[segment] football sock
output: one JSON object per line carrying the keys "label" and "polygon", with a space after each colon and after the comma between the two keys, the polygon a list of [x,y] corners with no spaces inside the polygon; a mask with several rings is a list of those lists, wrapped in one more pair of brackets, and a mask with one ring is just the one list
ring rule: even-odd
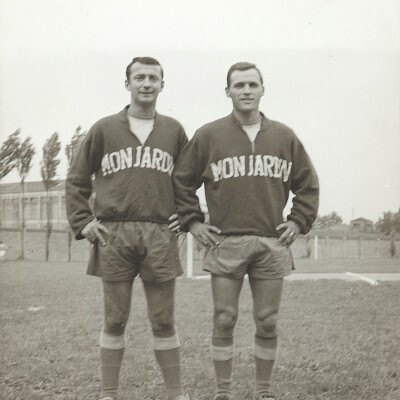
{"label": "football sock", "polygon": [[260,337],[256,335],[255,340],[254,347],[254,351],[256,371],[256,385],[255,389],[256,393],[256,397],[261,395],[270,393],[271,381],[272,373],[275,360],[276,356],[277,344],[277,337],[266,338]]}
{"label": "football sock", "polygon": [[180,345],[178,335],[176,334],[171,337],[163,338],[154,337],[154,350],[156,359],[160,367],[164,380],[169,400],[174,400],[179,396],[183,394],[181,379]]}
{"label": "football sock", "polygon": [[101,362],[102,384],[102,397],[111,397],[116,400],[117,396],[119,381],[119,375],[123,357],[125,345],[124,336],[113,336],[102,331],[100,338],[100,352]]}
{"label": "football sock", "polygon": [[212,341],[212,355],[216,377],[217,389],[217,394],[226,394],[231,395],[232,393],[231,382],[232,384],[232,363],[234,351],[233,341],[233,337],[223,338],[218,338],[213,336]]}

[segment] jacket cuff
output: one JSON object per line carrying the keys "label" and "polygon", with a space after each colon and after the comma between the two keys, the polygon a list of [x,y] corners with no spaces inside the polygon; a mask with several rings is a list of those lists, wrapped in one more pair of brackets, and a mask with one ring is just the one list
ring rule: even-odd
{"label": "jacket cuff", "polygon": [[297,214],[293,215],[294,214],[290,214],[289,216],[288,214],[287,220],[289,220],[294,222],[298,224],[300,228],[300,232],[301,234],[305,234],[309,232],[310,228],[309,229],[304,218],[301,216]]}
{"label": "jacket cuff", "polygon": [[195,212],[197,213],[193,213],[183,216],[179,216],[179,220],[181,225],[181,229],[185,232],[189,232],[189,228],[192,222],[196,221],[203,222],[204,222],[205,218],[203,213]]}
{"label": "jacket cuff", "polygon": [[85,238],[81,233],[82,231],[88,223],[89,223],[96,218],[95,217],[94,215],[91,215],[86,218],[73,226],[73,230],[75,237],[77,240],[81,240]]}

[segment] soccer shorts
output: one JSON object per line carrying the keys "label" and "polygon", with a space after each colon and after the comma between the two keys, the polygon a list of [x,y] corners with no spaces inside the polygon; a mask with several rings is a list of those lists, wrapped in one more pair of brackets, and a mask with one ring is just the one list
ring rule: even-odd
{"label": "soccer shorts", "polygon": [[290,274],[294,267],[292,254],[290,248],[281,244],[277,238],[252,235],[229,235],[220,237],[219,245],[210,247],[207,249],[203,265],[203,269],[216,275],[236,279],[242,279],[247,273],[249,277],[256,279],[279,279]]}
{"label": "soccer shorts", "polygon": [[109,232],[106,246],[102,246],[98,241],[93,245],[87,274],[99,276],[108,281],[124,281],[131,280],[138,275],[146,282],[162,282],[170,280],[182,275],[183,271],[179,259],[179,254],[177,238],[167,225],[149,222],[102,222]]}

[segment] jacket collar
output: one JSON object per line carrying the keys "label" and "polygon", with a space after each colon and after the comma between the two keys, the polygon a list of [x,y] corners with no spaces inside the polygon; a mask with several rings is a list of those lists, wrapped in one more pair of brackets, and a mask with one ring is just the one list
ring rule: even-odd
{"label": "jacket collar", "polygon": [[[127,117],[128,112],[129,104],[123,108],[118,114],[119,117],[121,122],[122,122],[129,125],[128,116]],[[160,115],[155,110],[155,116],[154,125],[155,127],[158,123],[159,117]]]}
{"label": "jacket collar", "polygon": [[[261,112],[260,111],[261,117],[261,124],[260,131],[267,129],[268,125],[270,124],[270,120]],[[230,115],[231,122],[236,126],[241,127],[241,125],[240,123],[234,115],[233,111]]]}

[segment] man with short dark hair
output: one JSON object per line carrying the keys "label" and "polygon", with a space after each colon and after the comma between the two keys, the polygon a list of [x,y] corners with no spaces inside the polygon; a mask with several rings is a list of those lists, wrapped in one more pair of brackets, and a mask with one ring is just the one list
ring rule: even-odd
{"label": "man with short dark hair", "polygon": [[[77,239],[87,238],[93,244],[87,273],[102,277],[104,293],[105,318],[100,337],[100,346],[102,377],[102,400],[116,400],[120,370],[125,346],[125,329],[129,316],[134,278],[139,274],[143,282],[153,334],[154,352],[163,374],[169,400],[188,399],[183,393],[180,372],[180,342],[174,327],[174,300],[175,278],[182,274],[175,234],[169,229],[168,224],[176,225],[174,219],[175,208],[171,175],[177,157],[187,140],[183,127],[174,119],[158,114],[155,109],[157,98],[164,86],[163,71],[157,60],[149,57],[137,57],[127,66],[125,86],[131,95],[130,105],[118,113],[104,118],[93,125],[74,160],[68,174],[66,186],[67,211],[69,220]],[[88,200],[93,190],[96,194],[93,212],[89,206]]]}
{"label": "man with short dark hair", "polygon": [[[207,249],[203,268],[211,273],[211,279],[214,304],[214,322],[212,340],[212,351],[217,383],[217,393],[213,400],[231,400],[233,396],[231,385],[232,361],[234,353],[233,333],[238,313],[238,303],[244,276],[248,275],[253,298],[256,330],[254,341],[254,351],[256,371],[255,400],[270,400],[275,398],[271,392],[271,379],[277,347],[277,322],[284,277],[289,274],[294,264],[289,247],[300,233],[308,233],[317,215],[319,188],[316,174],[310,160],[301,143],[291,129],[280,123],[266,118],[259,110],[260,99],[264,94],[263,80],[260,72],[254,64],[242,62],[233,65],[228,71],[226,94],[233,102],[233,114],[202,126],[181,153],[173,174],[176,203],[182,229],[190,231]],[[205,223],[195,191],[204,183],[211,225]],[[291,190],[294,194],[293,207],[285,222],[282,214]]]}

